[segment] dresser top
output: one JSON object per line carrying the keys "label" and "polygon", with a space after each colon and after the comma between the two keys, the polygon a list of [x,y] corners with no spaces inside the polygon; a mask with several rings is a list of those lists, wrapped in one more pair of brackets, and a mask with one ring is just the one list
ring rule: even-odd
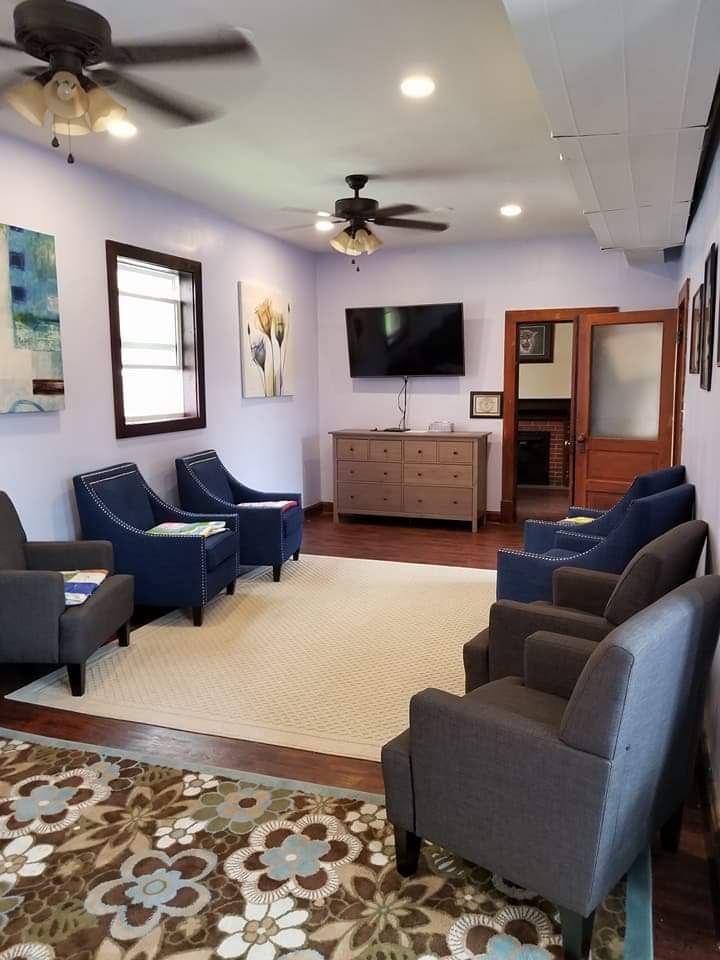
{"label": "dresser top", "polygon": [[468,439],[472,440],[490,436],[490,432],[476,431],[458,431],[446,432],[425,430],[389,431],[378,429],[373,430],[361,429],[343,429],[329,432],[332,437],[351,437],[397,439],[410,439],[420,437],[431,439]]}

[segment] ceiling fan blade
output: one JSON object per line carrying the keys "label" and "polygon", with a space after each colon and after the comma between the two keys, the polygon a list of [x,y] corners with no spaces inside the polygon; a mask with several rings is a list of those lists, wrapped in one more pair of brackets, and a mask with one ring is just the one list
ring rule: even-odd
{"label": "ceiling fan blade", "polygon": [[17,70],[1,74],[0,77],[0,96],[3,95],[14,87],[22,83],[24,78],[26,75],[24,71]]}
{"label": "ceiling fan blade", "polygon": [[224,31],[211,35],[200,37],[171,39],[155,42],[151,41],[112,46],[105,58],[105,62],[119,66],[142,65],[232,57],[253,60],[257,59],[257,51],[251,42],[239,31]]}
{"label": "ceiling fan blade", "polygon": [[21,52],[22,48],[14,42],[8,40],[0,39],[0,49],[17,50]]}
{"label": "ceiling fan blade", "polygon": [[416,220],[411,220],[388,218],[375,218],[375,224],[379,226],[393,227],[407,229],[412,229],[424,231],[442,232],[449,228],[449,224],[437,222]]}
{"label": "ceiling fan blade", "polygon": [[[276,228],[278,231],[285,232],[302,229],[315,228],[317,221],[312,221],[314,222]],[[340,225],[346,221],[336,219],[322,218],[333,225]]]}
{"label": "ceiling fan blade", "polygon": [[385,207],[381,207],[372,215],[372,219],[376,219],[379,217],[384,219],[391,218],[408,214],[420,212],[421,208],[415,205],[409,204],[398,204]]}
{"label": "ceiling fan blade", "polygon": [[218,114],[210,108],[196,103],[184,96],[166,90],[156,85],[137,80],[120,71],[99,69],[89,72],[92,79],[104,86],[111,86],[121,97],[125,96],[160,113],[172,123],[182,126],[204,123],[214,118]]}

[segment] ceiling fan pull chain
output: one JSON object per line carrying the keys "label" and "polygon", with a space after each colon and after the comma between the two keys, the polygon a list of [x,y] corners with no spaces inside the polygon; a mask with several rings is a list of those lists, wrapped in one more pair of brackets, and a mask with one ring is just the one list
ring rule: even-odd
{"label": "ceiling fan pull chain", "polygon": [[72,152],[72,142],[70,130],[68,125],[68,147],[67,164],[74,164],[75,160],[74,156]]}

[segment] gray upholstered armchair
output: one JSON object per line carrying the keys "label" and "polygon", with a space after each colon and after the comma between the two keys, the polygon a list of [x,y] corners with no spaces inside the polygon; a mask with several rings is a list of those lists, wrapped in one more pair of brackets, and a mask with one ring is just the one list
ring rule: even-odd
{"label": "gray upholstered armchair", "polygon": [[536,633],[525,643],[525,677],[496,680],[460,697],[432,689],[415,695],[410,704],[410,729],[384,747],[382,756],[388,815],[396,830],[397,869],[407,877],[416,871],[423,837],[554,902],[559,907],[566,960],[587,957],[595,910],[661,828],[666,846],[676,847],[683,804],[690,783],[706,685],[720,627],[720,576],[707,576],[686,583],[610,632],[600,643],[549,633]]}
{"label": "gray upholstered armchair", "polygon": [[504,600],[494,603],[490,611],[489,626],[466,644],[463,651],[467,692],[486,682],[508,676],[522,676],[525,639],[534,632],[542,630],[567,634],[596,642],[602,640],[611,630],[673,589],[695,577],[707,536],[707,524],[697,519],[682,524],[661,535],[637,552],[621,575],[571,567],[561,567],[553,574],[553,603],[538,601],[531,603]]}
{"label": "gray upholstered armchair", "polygon": [[105,541],[29,542],[10,498],[0,490],[0,662],[53,664],[66,665],[73,696],[83,695],[85,685],[85,661],[98,647],[117,633],[120,644],[127,647],[129,640],[129,622],[133,612],[133,577],[124,575],[110,575],[83,604],[71,607],[65,605],[63,570],[106,569],[113,573],[113,553],[111,544]]}

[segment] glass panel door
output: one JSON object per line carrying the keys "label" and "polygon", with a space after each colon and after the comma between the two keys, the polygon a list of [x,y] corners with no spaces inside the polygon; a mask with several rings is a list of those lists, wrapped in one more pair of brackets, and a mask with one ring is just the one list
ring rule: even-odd
{"label": "glass panel door", "polygon": [[590,398],[590,435],[594,437],[628,438],[653,440],[658,438],[659,424],[663,334],[663,322],[608,324],[594,326],[592,330],[592,364]]}

